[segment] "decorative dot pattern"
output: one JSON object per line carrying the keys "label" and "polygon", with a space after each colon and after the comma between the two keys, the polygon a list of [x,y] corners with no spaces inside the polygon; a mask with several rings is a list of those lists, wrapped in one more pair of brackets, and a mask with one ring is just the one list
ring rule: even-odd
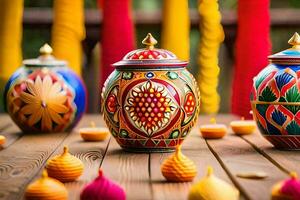
{"label": "decorative dot pattern", "polygon": [[172,115],[175,111],[177,107],[175,103],[172,100],[165,88],[165,87],[159,84],[148,81],[143,84],[132,89],[129,94],[128,103],[125,107],[125,109],[128,113],[132,121],[140,128],[149,135],[165,126],[169,122]]}

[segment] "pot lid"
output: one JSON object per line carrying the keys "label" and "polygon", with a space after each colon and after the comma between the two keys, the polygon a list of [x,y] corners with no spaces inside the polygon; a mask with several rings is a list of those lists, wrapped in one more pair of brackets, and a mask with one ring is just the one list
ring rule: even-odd
{"label": "pot lid", "polygon": [[40,51],[40,56],[37,58],[31,59],[27,59],[23,61],[23,63],[25,66],[32,67],[49,67],[62,66],[66,66],[67,62],[62,60],[57,60],[52,54],[53,51],[51,47],[46,43],[40,48],[39,53]]}
{"label": "pot lid", "polygon": [[298,33],[296,32],[295,32],[288,42],[292,47],[288,49],[275,54],[268,57],[269,61],[272,63],[286,65],[299,65],[300,63],[300,37]]}
{"label": "pot lid", "polygon": [[141,66],[147,68],[168,67],[183,67],[187,65],[188,63],[187,61],[183,61],[179,60],[175,54],[167,50],[163,49],[158,49],[154,47],[157,43],[157,41],[149,32],[142,42],[146,47],[141,49],[134,50],[126,54],[121,61],[117,62],[112,65],[116,67],[117,68],[121,68],[126,66],[126,68],[140,68]]}

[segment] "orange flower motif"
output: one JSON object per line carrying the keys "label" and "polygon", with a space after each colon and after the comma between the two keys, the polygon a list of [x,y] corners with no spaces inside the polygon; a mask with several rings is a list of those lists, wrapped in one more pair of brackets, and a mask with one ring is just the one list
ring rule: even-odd
{"label": "orange flower motif", "polygon": [[64,119],[62,118],[62,114],[68,113],[69,108],[63,104],[67,101],[67,97],[64,90],[62,90],[62,85],[58,82],[54,83],[49,75],[46,75],[42,80],[40,76],[36,77],[35,81],[31,80],[27,80],[26,83],[28,92],[22,92],[20,95],[21,100],[26,104],[21,110],[20,112],[26,115],[30,115],[28,119],[28,125],[31,126],[41,121],[41,131],[51,131],[53,128],[53,121],[58,125],[66,123]]}

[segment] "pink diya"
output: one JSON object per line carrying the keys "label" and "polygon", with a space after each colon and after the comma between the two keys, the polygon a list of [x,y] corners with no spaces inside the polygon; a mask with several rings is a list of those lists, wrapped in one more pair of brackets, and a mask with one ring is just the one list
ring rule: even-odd
{"label": "pink diya", "polygon": [[122,187],[107,178],[103,175],[103,172],[100,168],[98,177],[86,186],[85,187],[82,191],[80,197],[81,200],[126,200],[126,196],[125,192]]}
{"label": "pink diya", "polygon": [[271,200],[300,200],[300,182],[298,178],[297,179],[297,175],[295,172],[291,172],[290,174],[290,178],[285,180],[281,181],[273,186],[271,194]]}

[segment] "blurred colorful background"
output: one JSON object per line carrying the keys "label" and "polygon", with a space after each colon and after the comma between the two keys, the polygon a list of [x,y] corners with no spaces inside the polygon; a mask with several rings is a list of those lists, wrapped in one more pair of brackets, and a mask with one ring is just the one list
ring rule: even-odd
{"label": "blurred colorful background", "polygon": [[[89,91],[89,95],[88,112],[97,113],[100,107],[99,103],[101,87],[99,85],[99,64],[101,61],[98,42],[101,36],[100,32],[102,23],[101,11],[98,10],[97,0],[85,0],[85,15],[86,37],[83,43],[83,47],[84,51],[82,76],[85,81]],[[220,8],[222,15],[222,23],[225,33],[225,39],[221,47],[219,55],[220,77],[218,90],[221,96],[220,113],[231,112],[231,90],[233,74],[235,43],[237,27],[237,19],[236,15],[237,5],[237,0],[227,0],[225,1],[219,1]],[[23,31],[22,47],[23,55],[23,59],[30,58],[34,58],[38,56],[38,49],[46,42],[51,43],[51,31],[53,15],[52,10],[53,5],[53,0],[24,0]],[[271,20],[271,30],[270,34],[272,42],[272,53],[288,48],[287,40],[300,26],[300,18],[299,16],[300,0],[271,0],[271,8],[270,12]],[[132,0],[133,16],[135,27],[137,47],[142,48],[141,42],[147,33],[151,32],[159,42],[158,46],[160,46],[160,38],[162,27],[162,10],[163,0]],[[191,23],[190,40],[190,59],[189,70],[197,77],[198,70],[197,61],[197,57],[199,41],[199,15],[197,10],[198,0],[189,0],[190,18]],[[257,36],[253,35],[254,39]]]}

